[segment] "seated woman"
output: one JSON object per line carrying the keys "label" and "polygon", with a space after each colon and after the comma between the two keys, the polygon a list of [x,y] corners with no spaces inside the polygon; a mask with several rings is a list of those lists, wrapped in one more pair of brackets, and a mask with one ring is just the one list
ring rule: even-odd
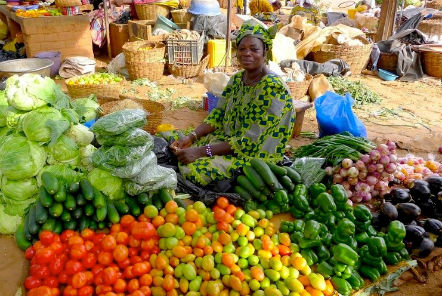
{"label": "seated woman", "polygon": [[180,162],[180,171],[183,176],[193,182],[206,185],[213,181],[230,178],[235,170],[247,164],[250,158],[259,158],[266,161],[275,162],[282,160],[286,145],[291,136],[295,119],[295,114],[290,93],[285,83],[277,75],[270,72],[266,65],[267,55],[272,45],[269,32],[259,26],[252,26],[248,24],[242,26],[236,39],[238,60],[244,70],[233,75],[219,100],[216,108],[209,114],[204,123],[199,126],[190,135],[183,137],[171,144],[172,149]]}

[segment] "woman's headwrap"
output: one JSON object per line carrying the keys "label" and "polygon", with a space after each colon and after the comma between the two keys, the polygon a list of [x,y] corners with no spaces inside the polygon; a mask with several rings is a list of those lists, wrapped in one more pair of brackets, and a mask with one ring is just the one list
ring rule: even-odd
{"label": "woman's headwrap", "polygon": [[236,45],[238,46],[242,39],[249,36],[252,36],[259,39],[263,41],[263,42],[266,46],[268,51],[271,51],[272,44],[272,40],[274,36],[272,28],[268,30],[259,25],[255,25],[247,24],[247,23],[242,25],[237,35],[236,40]]}

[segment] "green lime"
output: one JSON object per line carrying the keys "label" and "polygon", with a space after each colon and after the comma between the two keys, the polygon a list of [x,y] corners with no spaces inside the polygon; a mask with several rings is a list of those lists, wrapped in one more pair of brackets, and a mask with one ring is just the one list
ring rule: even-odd
{"label": "green lime", "polygon": [[153,218],[157,216],[158,216],[158,210],[155,206],[151,205],[149,205],[144,208],[144,215],[148,218]]}

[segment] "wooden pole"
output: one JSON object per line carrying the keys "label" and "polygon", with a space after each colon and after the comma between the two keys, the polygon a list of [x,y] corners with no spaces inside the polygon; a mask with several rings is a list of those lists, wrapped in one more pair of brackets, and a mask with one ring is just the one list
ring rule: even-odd
{"label": "wooden pole", "polygon": [[383,0],[381,8],[381,12],[376,39],[375,41],[380,41],[388,39],[392,34],[395,21],[395,17],[398,0]]}
{"label": "wooden pole", "polygon": [[104,2],[103,0],[104,8],[104,12],[105,28],[106,32],[107,48],[109,58],[111,58],[112,57],[111,52],[110,35],[109,25],[108,10],[107,3],[109,2],[106,0]]}
{"label": "wooden pole", "polygon": [[232,8],[231,6],[232,0],[228,0],[227,17],[227,27],[226,46],[225,65],[225,72],[227,72],[231,49],[231,34],[230,30],[231,24],[231,20]]}

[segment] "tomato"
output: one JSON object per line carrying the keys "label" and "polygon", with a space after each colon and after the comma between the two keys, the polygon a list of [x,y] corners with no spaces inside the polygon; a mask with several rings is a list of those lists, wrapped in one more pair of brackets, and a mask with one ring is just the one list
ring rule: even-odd
{"label": "tomato", "polygon": [[137,279],[132,279],[128,282],[127,289],[130,293],[134,292],[134,291],[139,289],[139,283]]}
{"label": "tomato", "polygon": [[93,283],[94,277],[93,273],[90,271],[85,271],[85,273],[87,281],[87,285],[89,285]]}
{"label": "tomato", "polygon": [[118,244],[122,244],[127,245],[129,237],[128,233],[124,232],[118,232],[115,238]]}
{"label": "tomato", "polygon": [[35,251],[32,246],[30,247],[28,247],[25,252],[25,257],[27,260],[31,260],[35,254]]}
{"label": "tomato", "polygon": [[95,245],[101,245],[101,242],[106,235],[107,234],[102,233],[98,233],[94,236],[93,241]]}
{"label": "tomato", "polygon": [[108,267],[103,270],[102,278],[103,276],[103,284],[106,285],[112,285],[116,282],[117,278],[117,271],[116,269],[111,267]]}
{"label": "tomato", "polygon": [[58,274],[58,279],[59,283],[64,284],[66,284],[67,283],[69,279],[69,275],[64,271],[63,271]]}
{"label": "tomato", "polygon": [[92,295],[94,291],[93,287],[88,285],[89,286],[84,286],[78,290],[78,296],[88,296]]}
{"label": "tomato", "polygon": [[142,261],[142,260],[140,256],[134,256],[130,258],[131,264],[134,265],[137,263],[143,262]]}
{"label": "tomato", "polygon": [[75,245],[71,245],[70,254],[71,258],[76,259],[82,259],[87,253],[86,246],[83,244],[73,244]]}
{"label": "tomato", "polygon": [[95,246],[95,244],[91,241],[87,240],[89,241],[85,241],[84,245],[85,245],[87,251],[88,251],[92,250]]}
{"label": "tomato", "polygon": [[117,233],[121,231],[121,225],[119,224],[114,224],[111,226],[110,233],[113,234]]}
{"label": "tomato", "polygon": [[29,275],[32,276],[36,276],[39,272],[40,269],[42,265],[36,264],[31,264],[29,270]]}
{"label": "tomato", "polygon": [[61,242],[66,243],[68,242],[69,238],[77,234],[76,233],[76,232],[72,230],[65,230],[60,236]]}
{"label": "tomato", "polygon": [[76,235],[73,236],[68,239],[68,245],[73,246],[71,245],[80,244],[84,244],[84,241],[82,237],[76,234]]}
{"label": "tomato", "polygon": [[148,265],[146,263],[142,262],[134,264],[133,269],[133,274],[136,276],[140,276],[147,273],[148,271]]}
{"label": "tomato", "polygon": [[88,229],[84,229],[81,233],[82,238],[86,240],[93,240],[95,233],[93,230],[86,228]]}
{"label": "tomato", "polygon": [[112,291],[112,287],[103,285],[98,285],[95,290],[96,294],[100,295],[104,295],[104,294]]}
{"label": "tomato", "polygon": [[133,236],[131,236],[133,235],[129,236],[129,241],[128,243],[130,247],[135,248],[139,248],[139,247],[141,243],[141,241],[137,239]]}
{"label": "tomato", "polygon": [[58,279],[56,277],[52,276],[49,276],[43,280],[43,285],[47,286],[51,288],[57,288],[58,286]]}
{"label": "tomato", "polygon": [[124,228],[130,228],[135,221],[135,218],[133,216],[129,215],[124,215],[120,220],[120,225]]}
{"label": "tomato", "polygon": [[145,296],[151,296],[151,290],[149,286],[142,286],[140,289],[140,291],[144,293]]}
{"label": "tomato", "polygon": [[48,267],[48,266],[43,265],[39,265],[37,270],[35,267],[33,271],[33,276],[34,276],[40,279],[44,279],[49,276],[50,276],[50,271]]}
{"label": "tomato", "polygon": [[65,287],[63,291],[63,296],[78,296],[78,292],[77,289],[73,288],[73,287],[69,285]]}
{"label": "tomato", "polygon": [[151,253],[148,251],[142,251],[140,255],[141,259],[145,261],[149,261]]}
{"label": "tomato", "polygon": [[111,264],[113,259],[112,256],[113,255],[109,252],[100,252],[98,255],[98,262],[102,265],[107,266]]}
{"label": "tomato", "polygon": [[156,234],[156,230],[154,226],[151,223],[147,222],[135,222],[132,227],[131,234],[133,235],[135,239],[141,240],[142,239],[146,240],[152,237]]}
{"label": "tomato", "polygon": [[97,260],[97,256],[93,253],[87,253],[82,259],[82,264],[84,268],[89,269],[90,269],[96,265]]}
{"label": "tomato", "polygon": [[68,275],[72,275],[83,270],[83,266],[82,265],[79,261],[75,260],[68,260],[65,265],[65,270]]}
{"label": "tomato", "polygon": [[53,250],[55,254],[59,255],[63,253],[64,249],[63,244],[60,242],[55,241],[53,242],[49,245],[49,248]]}
{"label": "tomato", "polygon": [[127,257],[128,259],[128,252],[129,254],[128,248],[124,245],[120,244],[116,246],[116,247],[113,251],[113,258],[118,262],[125,260]]}
{"label": "tomato", "polygon": [[127,258],[123,260],[118,262],[118,266],[122,269],[124,269],[130,265],[131,265],[130,260],[131,259]]}
{"label": "tomato", "polygon": [[72,278],[72,287],[78,289],[86,285],[87,283],[87,277],[85,272],[77,272],[79,273],[75,273]]}
{"label": "tomato", "polygon": [[43,248],[38,250],[37,250],[35,254],[36,261],[40,264],[46,264],[50,262],[54,259],[54,252],[52,249],[48,248]]}
{"label": "tomato", "polygon": [[43,245],[48,246],[53,242],[54,242],[55,234],[51,232],[46,230],[40,231],[39,238]]}
{"label": "tomato", "polygon": [[25,280],[24,284],[25,288],[29,290],[33,288],[37,288],[42,285],[40,279],[37,278],[33,276],[28,276]]}
{"label": "tomato", "polygon": [[101,274],[104,268],[100,265],[96,265],[92,268],[92,272],[94,276],[97,276]]}
{"label": "tomato", "polygon": [[124,273],[123,273],[125,278],[127,279],[131,279],[135,277],[132,270],[134,268],[131,266],[129,266],[125,268]]}
{"label": "tomato", "polygon": [[101,243],[102,248],[106,251],[110,251],[114,250],[117,244],[116,245],[116,240],[113,236],[109,235],[106,235],[103,239]]}
{"label": "tomato", "polygon": [[52,292],[50,287],[45,286],[41,286],[37,288],[35,292],[35,296],[45,296],[52,295]]}
{"label": "tomato", "polygon": [[134,291],[131,295],[132,296],[145,296],[145,295],[142,291],[138,290]]}
{"label": "tomato", "polygon": [[49,269],[52,275],[58,275],[63,269],[63,265],[62,258],[60,257],[56,257],[49,265]]}

